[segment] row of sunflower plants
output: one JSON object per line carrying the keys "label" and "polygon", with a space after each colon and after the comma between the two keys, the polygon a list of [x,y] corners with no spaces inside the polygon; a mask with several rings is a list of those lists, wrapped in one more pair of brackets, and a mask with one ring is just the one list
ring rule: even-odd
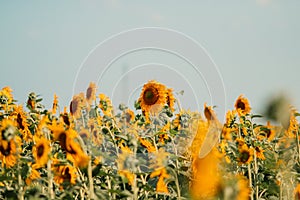
{"label": "row of sunflower plants", "polygon": [[0,92],[0,199],[225,199],[250,200],[267,199],[300,199],[299,168],[300,154],[298,113],[294,108],[290,109],[288,125],[284,127],[270,123],[260,124],[256,119],[261,116],[252,114],[249,100],[242,95],[238,97],[232,109],[227,112],[225,122],[220,122],[212,106],[204,105],[203,113],[182,109],[172,89],[156,81],[150,81],[144,85],[139,98],[135,103],[133,110],[122,104],[115,108],[110,98],[104,94],[98,94],[95,83],[90,83],[85,93],[78,94],[73,97],[68,108],[59,106],[58,97],[54,95],[52,108],[46,109],[42,102],[42,98],[34,93],[29,94],[25,105],[18,103],[14,98],[11,88],[5,86]]}

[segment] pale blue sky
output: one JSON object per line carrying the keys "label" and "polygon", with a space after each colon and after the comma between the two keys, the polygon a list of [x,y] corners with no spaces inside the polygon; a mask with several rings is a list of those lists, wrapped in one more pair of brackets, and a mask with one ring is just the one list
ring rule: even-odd
{"label": "pale blue sky", "polygon": [[[299,77],[300,55],[300,22],[300,0],[255,0],[201,1],[147,1],[131,1],[107,0],[103,1],[9,1],[0,1],[0,58],[1,74],[0,87],[10,85],[14,91],[14,95],[21,103],[25,102],[29,92],[34,91],[44,97],[47,107],[51,104],[54,92],[58,95],[61,104],[68,105],[72,95],[73,83],[80,65],[92,49],[110,36],[129,29],[145,27],[160,27],[176,30],[189,36],[200,43],[207,51],[218,67],[224,80],[227,98],[227,107],[231,108],[235,100],[240,93],[245,94],[250,100],[252,107],[259,112],[264,102],[273,94],[280,91],[284,91],[292,97],[295,105],[300,109]],[[121,68],[132,64],[128,58],[125,63],[119,63]],[[173,88],[178,91],[186,88]],[[188,95],[181,98],[190,98]],[[202,100],[200,96],[199,100],[202,105]]]}

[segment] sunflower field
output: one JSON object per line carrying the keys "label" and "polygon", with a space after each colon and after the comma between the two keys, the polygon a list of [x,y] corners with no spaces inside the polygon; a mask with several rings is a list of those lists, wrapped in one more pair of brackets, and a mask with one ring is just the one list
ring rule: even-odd
{"label": "sunflower field", "polygon": [[212,106],[204,104],[203,112],[195,112],[182,108],[172,89],[156,81],[150,81],[144,85],[139,98],[135,103],[135,111],[122,104],[115,108],[109,97],[102,93],[98,94],[95,83],[90,83],[85,93],[81,93],[73,97],[68,107],[62,107],[59,103],[58,97],[54,94],[53,107],[46,109],[42,102],[42,98],[34,93],[30,93],[24,105],[17,103],[10,87],[1,88],[0,95],[0,199],[170,199],[222,199],[226,200],[291,199],[300,199],[300,151],[298,113],[296,109],[290,106],[285,123],[261,124],[256,121],[263,116],[252,114],[249,100],[241,94],[232,105],[232,110],[227,111],[225,123],[219,120]]}

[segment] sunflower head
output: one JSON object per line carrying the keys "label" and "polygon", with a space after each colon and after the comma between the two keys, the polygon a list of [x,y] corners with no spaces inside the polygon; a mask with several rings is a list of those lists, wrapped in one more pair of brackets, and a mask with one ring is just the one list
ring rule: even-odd
{"label": "sunflower head", "polygon": [[57,110],[58,104],[58,97],[55,93],[54,96],[52,107],[52,114],[55,114]]}
{"label": "sunflower head", "polygon": [[21,142],[21,138],[17,136],[15,136],[9,140],[1,140],[0,143],[0,158],[2,161],[2,168],[4,165],[9,168],[14,166],[17,162],[17,160],[19,156],[18,152],[20,152]]}
{"label": "sunflower head", "polygon": [[124,118],[126,123],[129,123],[135,119],[135,115],[133,111],[130,109],[126,109],[124,113]]}
{"label": "sunflower head", "polygon": [[256,146],[255,149],[256,157],[262,160],[265,160],[266,159],[263,152],[264,152],[263,148],[258,146]]}
{"label": "sunflower head", "polygon": [[0,89],[0,109],[2,106],[2,104],[4,108],[7,108],[7,105],[10,105],[13,101],[12,89],[9,87],[4,87],[4,89],[3,87],[1,91]]}
{"label": "sunflower head", "polygon": [[113,115],[113,108],[112,103],[109,97],[108,98],[105,94],[101,93],[100,95],[99,93],[99,100],[100,98],[99,106],[102,111],[104,115],[111,116]]}
{"label": "sunflower head", "polygon": [[176,100],[173,93],[173,89],[172,88],[168,88],[167,91],[167,104],[173,113],[174,111],[175,100]]}
{"label": "sunflower head", "polygon": [[79,118],[81,116],[81,112],[82,110],[86,105],[86,101],[83,93],[81,93],[79,94],[74,96],[70,104],[70,112],[75,118]]}
{"label": "sunflower head", "polygon": [[49,157],[50,149],[50,141],[45,138],[38,138],[38,140],[35,136],[36,141],[36,145],[33,148],[33,155],[35,159],[37,166],[43,167],[48,161]]}
{"label": "sunflower head", "polygon": [[17,124],[13,121],[9,119],[4,119],[1,121],[0,128],[0,139],[3,140],[10,141],[14,136],[17,130],[16,128]]}
{"label": "sunflower head", "polygon": [[52,168],[54,172],[54,180],[57,184],[61,185],[61,189],[65,186],[67,185],[65,184],[70,184],[74,185],[76,182],[77,174],[77,172],[76,168],[70,165],[61,165],[57,164]]}
{"label": "sunflower head", "polygon": [[205,118],[209,121],[213,120],[211,121],[217,120],[217,117],[212,107],[213,106],[207,106],[205,102],[204,107],[204,112]]}
{"label": "sunflower head", "polygon": [[95,83],[91,82],[89,85],[89,87],[87,89],[86,94],[86,98],[87,102],[91,105],[96,98],[96,87]]}
{"label": "sunflower head", "polygon": [[250,103],[249,102],[247,98],[243,97],[243,95],[240,95],[236,101],[235,104],[235,108],[239,116],[242,116],[250,113],[251,111]]}
{"label": "sunflower head", "polygon": [[167,90],[165,86],[165,85],[162,84],[152,80],[153,81],[150,81],[144,85],[138,101],[139,101],[141,108],[146,117],[150,114],[148,113],[151,112],[156,113],[161,110],[163,106],[167,103]]}
{"label": "sunflower head", "polygon": [[239,164],[246,164],[250,163],[253,159],[254,150],[253,149],[248,147],[247,144],[245,144],[239,147],[239,154],[238,161],[239,159]]}

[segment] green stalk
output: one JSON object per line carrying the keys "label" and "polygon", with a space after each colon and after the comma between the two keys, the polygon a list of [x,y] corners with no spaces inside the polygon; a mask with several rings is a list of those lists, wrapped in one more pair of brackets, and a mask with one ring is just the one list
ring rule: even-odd
{"label": "green stalk", "polygon": [[249,183],[249,187],[251,190],[251,195],[250,196],[251,200],[254,200],[252,186],[252,180],[251,169],[251,165],[249,162],[248,167],[248,173]]}
{"label": "green stalk", "polygon": [[93,184],[92,169],[91,160],[90,158],[88,165],[88,171],[89,187],[89,198],[87,199],[94,199],[94,188]]}

